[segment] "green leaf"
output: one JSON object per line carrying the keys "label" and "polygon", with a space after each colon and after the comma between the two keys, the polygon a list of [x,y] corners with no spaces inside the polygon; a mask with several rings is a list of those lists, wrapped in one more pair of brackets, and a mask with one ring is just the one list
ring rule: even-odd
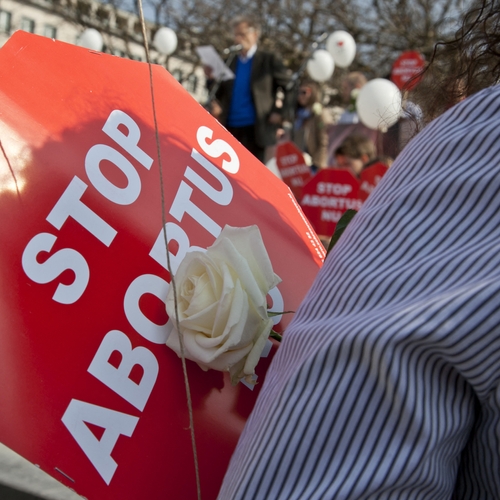
{"label": "green leaf", "polygon": [[280,334],[273,330],[272,329],[269,336],[280,342],[282,341],[282,336]]}
{"label": "green leaf", "polygon": [[330,241],[327,251],[327,256],[329,252],[330,252],[341,236],[351,220],[356,215],[357,211],[352,209],[348,209],[342,216],[336,225],[334,233]]}
{"label": "green leaf", "polygon": [[268,317],[274,317],[285,314],[295,313],[295,311],[288,311],[278,312],[268,311],[267,313]]}

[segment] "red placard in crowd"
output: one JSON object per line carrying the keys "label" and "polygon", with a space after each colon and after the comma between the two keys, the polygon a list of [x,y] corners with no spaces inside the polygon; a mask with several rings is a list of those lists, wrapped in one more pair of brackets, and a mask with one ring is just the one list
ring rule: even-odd
{"label": "red placard in crowd", "polygon": [[345,169],[325,169],[320,171],[304,186],[303,195],[301,202],[302,209],[316,231],[320,235],[330,237],[334,232],[336,224],[346,210],[350,209],[359,210],[363,202],[359,198],[359,181],[351,172]]}
{"label": "red placard in crowd", "polygon": [[[168,332],[164,301],[169,284],[162,227],[166,224],[173,267],[191,247],[209,247],[225,225],[240,227],[258,224],[275,271],[284,280],[269,295],[274,310],[296,310],[322,264],[324,249],[286,186],[255,159],[160,66],[153,66],[154,93],[162,162],[164,194],[162,198],[148,65],[17,31],[0,51],[0,283],[0,441],[88,499],[196,499],[196,487],[181,360],[164,343]],[[188,360],[203,499],[215,499],[231,455],[261,385],[252,390],[242,384],[232,387],[227,374],[211,370],[205,372]],[[270,358],[259,362],[256,370],[261,382]],[[283,328],[293,315],[286,315],[276,329]]]}
{"label": "red placard in crowd", "polygon": [[305,184],[310,180],[312,176],[310,168],[305,162],[304,157],[301,151],[293,142],[287,141],[277,145],[276,156],[276,161],[278,168],[283,180],[290,188],[295,197],[300,200],[302,196],[302,191]]}
{"label": "red placard in crowd", "polygon": [[[416,51],[404,51],[394,63],[391,72],[391,81],[393,82],[401,89],[416,75],[422,71],[425,65],[425,61],[422,55]],[[408,88],[408,90],[414,87],[418,81],[414,80]]]}
{"label": "red placard in crowd", "polygon": [[388,169],[387,165],[381,162],[378,162],[366,168],[360,173],[360,183],[359,198],[363,201],[365,201],[376,186],[380,181],[387,171]]}

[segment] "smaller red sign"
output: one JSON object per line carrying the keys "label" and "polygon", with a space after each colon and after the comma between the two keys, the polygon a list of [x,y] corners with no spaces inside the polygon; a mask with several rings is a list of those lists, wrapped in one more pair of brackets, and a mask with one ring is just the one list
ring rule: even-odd
{"label": "smaller red sign", "polygon": [[320,235],[329,237],[333,235],[334,230],[337,223],[345,211],[349,209],[360,210],[362,202],[359,198],[359,192],[360,184],[357,178],[347,169],[325,169],[318,172],[303,188],[303,196],[301,200],[301,205],[304,213],[317,233]]}
{"label": "smaller red sign", "polygon": [[[391,81],[396,84],[399,89],[402,89],[411,79],[422,71],[425,65],[425,61],[422,55],[416,51],[404,51],[393,64],[391,75]],[[418,82],[418,80],[414,80],[411,84],[406,87],[408,90],[414,87]]]}
{"label": "smaller red sign", "polygon": [[302,198],[303,190],[304,185],[312,178],[312,174],[310,168],[306,163],[303,155],[299,148],[292,142],[288,141],[283,143],[278,144],[276,154],[276,162],[281,175],[284,182],[291,190],[298,201]]}
{"label": "smaller red sign", "polygon": [[360,185],[359,198],[363,201],[365,201],[387,171],[388,169],[387,165],[381,162],[378,162],[363,170],[360,175]]}

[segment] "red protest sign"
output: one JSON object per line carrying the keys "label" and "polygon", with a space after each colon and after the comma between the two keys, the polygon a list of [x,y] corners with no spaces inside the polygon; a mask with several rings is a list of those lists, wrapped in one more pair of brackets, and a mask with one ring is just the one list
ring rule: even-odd
{"label": "red protest sign", "polygon": [[350,171],[343,169],[325,169],[320,171],[304,186],[303,195],[301,202],[302,209],[314,228],[319,235],[331,236],[335,229],[336,224],[339,220],[344,212],[349,209],[359,210],[362,203],[358,196],[359,194],[359,182]]}
{"label": "red protest sign", "polygon": [[[154,94],[163,167],[163,201],[161,191],[148,66],[18,31],[0,50],[0,283],[0,379],[0,441],[88,499],[117,498],[124,500],[197,497],[183,377],[179,357],[164,345],[168,329],[164,301],[169,285],[163,230],[165,221],[174,270],[189,249],[210,246],[225,224],[240,227],[258,224],[275,271],[284,281],[269,294],[273,310],[296,310],[321,265],[325,252],[289,190],[208,114],[162,67],[153,66]],[[188,360],[203,498],[215,498],[231,455],[260,387],[230,386],[229,376],[212,370],[205,372]],[[260,382],[270,361],[266,358],[256,366]],[[292,318],[289,314],[276,326],[279,330]]]}
{"label": "red protest sign", "polygon": [[278,168],[283,180],[290,188],[295,197],[300,200],[302,195],[303,186],[310,180],[312,176],[310,168],[305,162],[303,154],[294,143],[287,141],[277,145],[276,156],[276,161]]}
{"label": "red protest sign", "polygon": [[382,162],[378,162],[366,168],[360,173],[360,183],[359,198],[363,201],[367,199],[369,195],[380,181],[387,171],[388,167]]}
{"label": "red protest sign", "polygon": [[[399,89],[402,89],[411,79],[422,71],[425,65],[425,61],[422,55],[416,51],[405,51],[397,58],[393,65],[391,72],[391,81],[397,85]],[[408,90],[416,85],[417,81],[415,80],[408,89]]]}

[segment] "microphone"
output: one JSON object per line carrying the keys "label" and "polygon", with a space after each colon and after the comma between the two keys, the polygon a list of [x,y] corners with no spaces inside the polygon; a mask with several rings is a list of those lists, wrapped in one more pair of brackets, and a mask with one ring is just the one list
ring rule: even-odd
{"label": "microphone", "polygon": [[225,54],[229,54],[233,52],[238,52],[244,47],[240,44],[236,44],[238,45],[233,45],[223,50],[224,55]]}
{"label": "microphone", "polygon": [[319,36],[316,40],[317,43],[321,43],[322,42],[329,36],[329,33],[327,32],[325,32]]}
{"label": "microphone", "polygon": [[328,36],[329,35],[328,32],[324,32],[324,33],[318,36],[315,41],[311,44],[311,48],[314,49],[316,49],[320,43],[322,43]]}

